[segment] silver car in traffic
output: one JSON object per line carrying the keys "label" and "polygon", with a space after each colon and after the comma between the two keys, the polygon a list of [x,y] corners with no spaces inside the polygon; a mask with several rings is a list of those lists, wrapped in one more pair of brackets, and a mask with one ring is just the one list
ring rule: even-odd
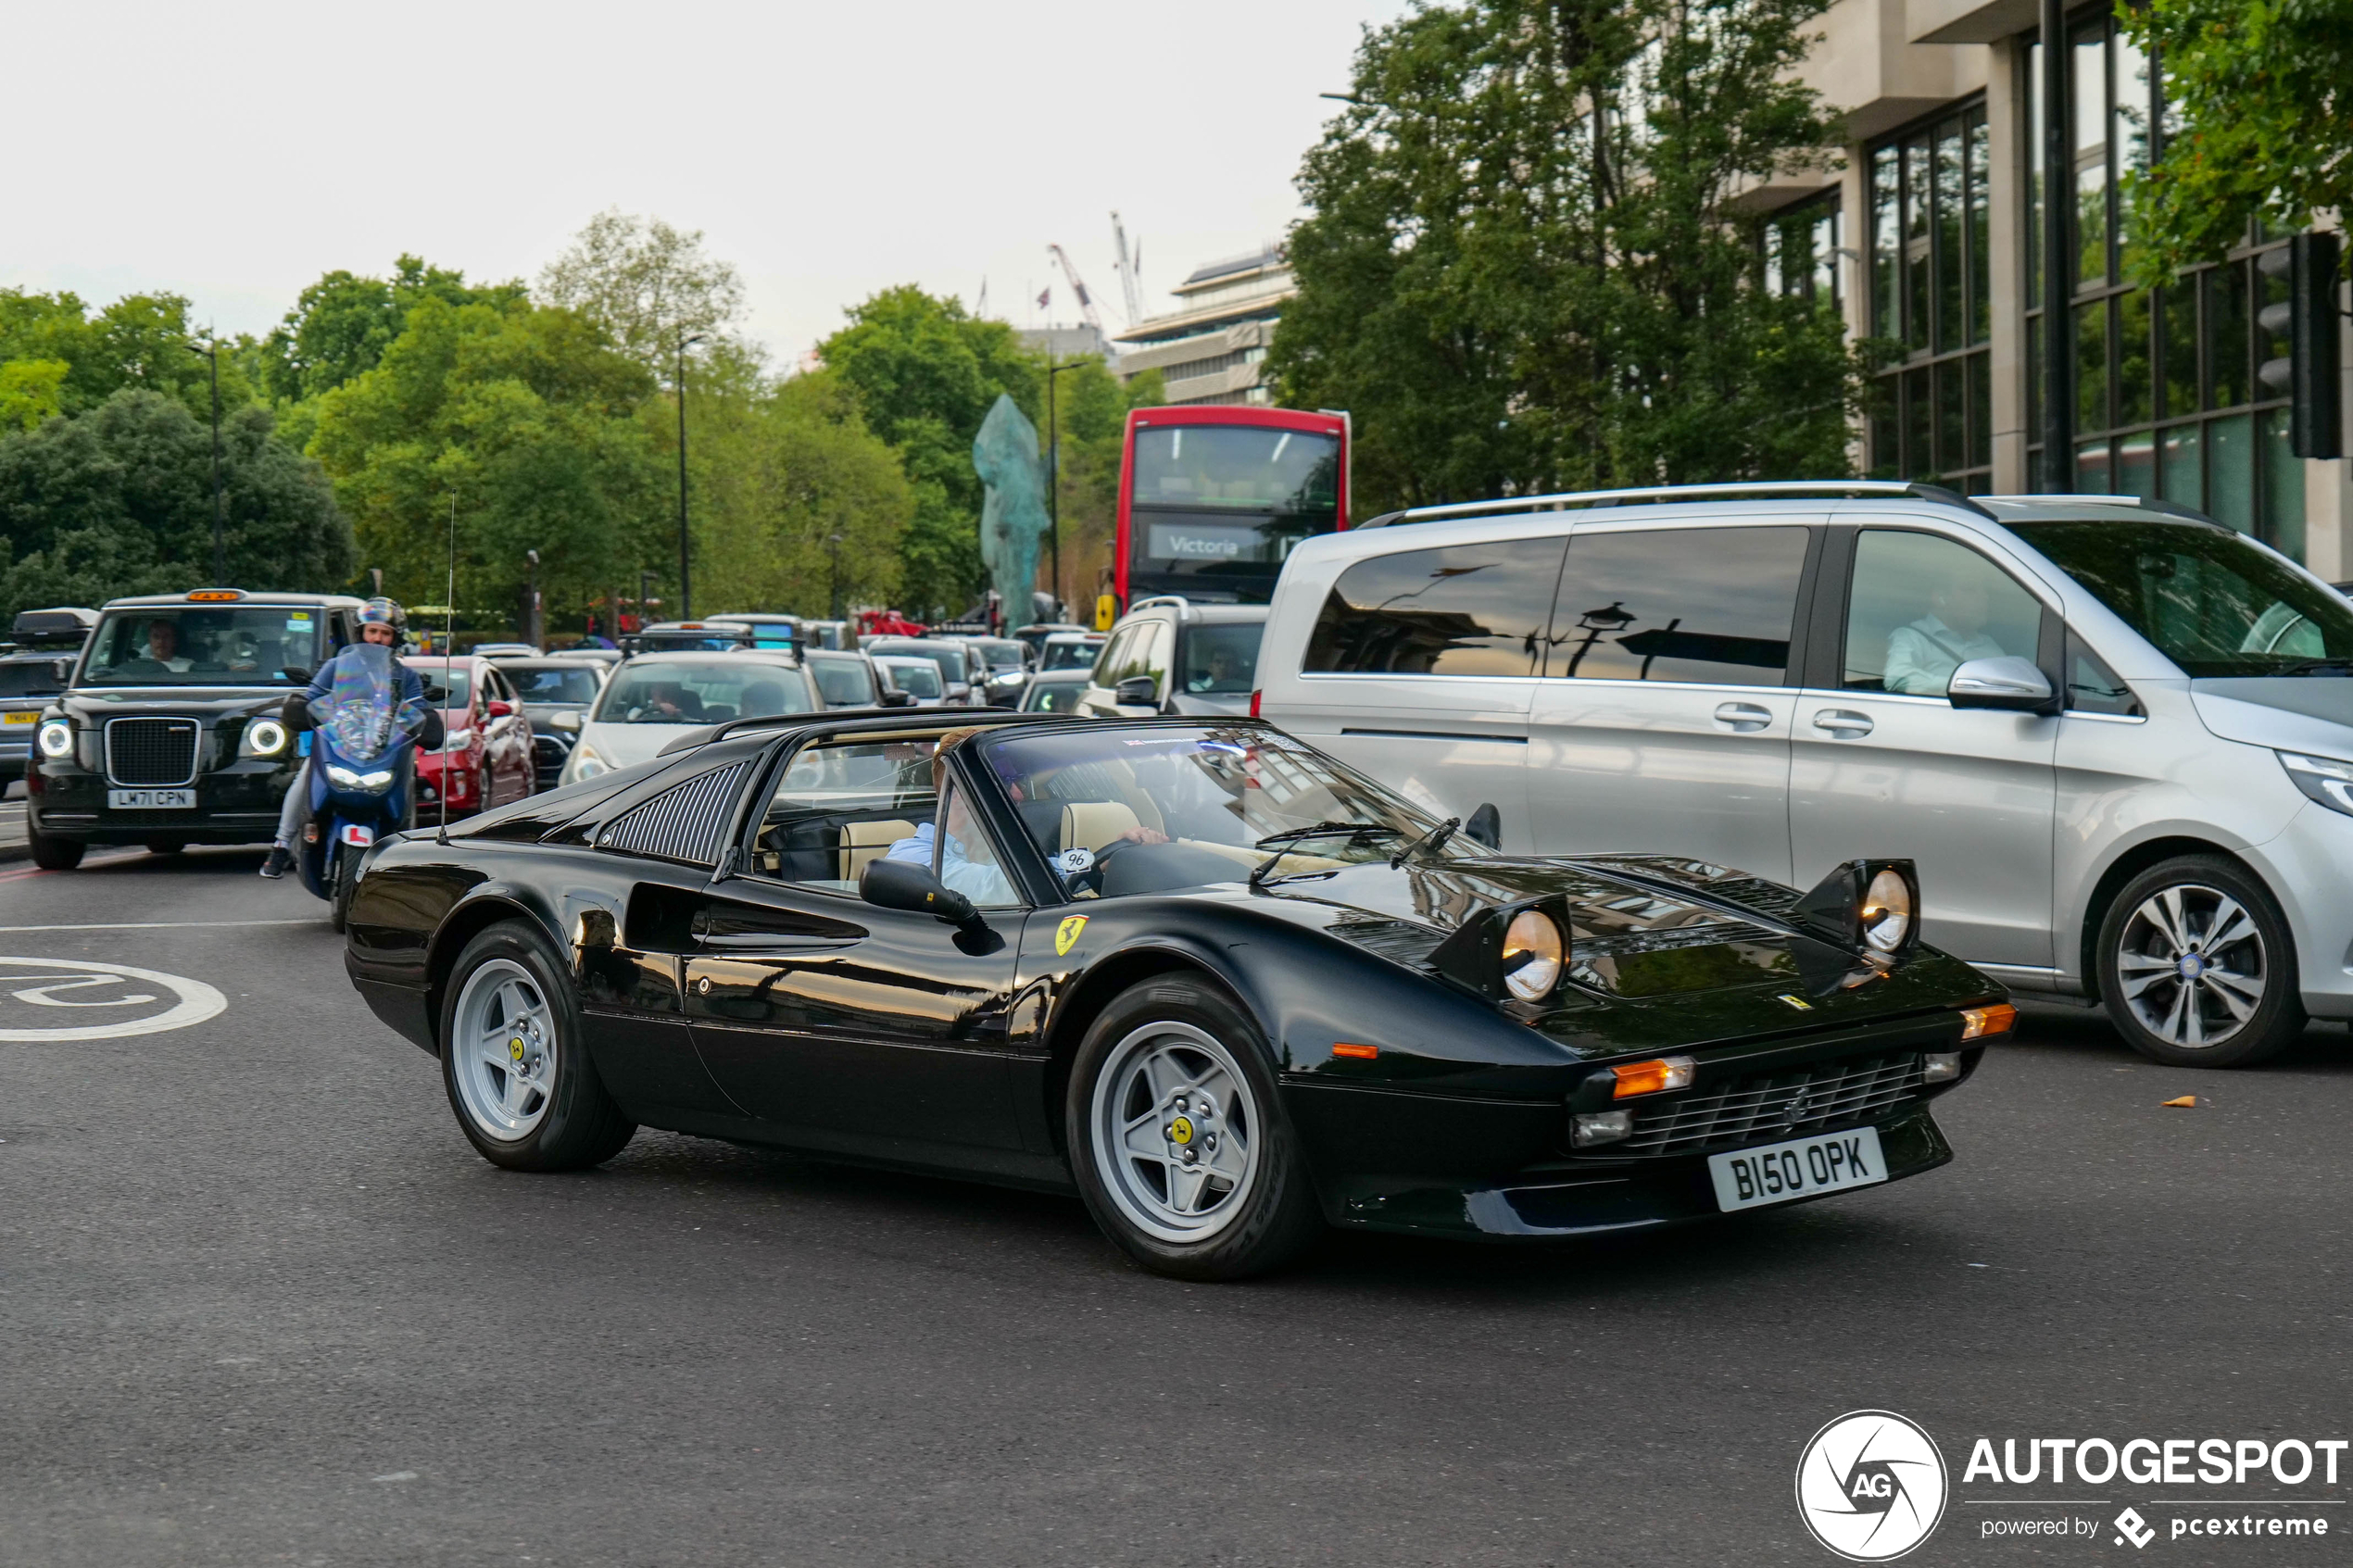
{"label": "silver car in traffic", "polygon": [[1295,548],[1274,596],[1259,665],[1261,713],[1436,810],[1465,818],[1492,803],[1514,851],[1674,851],[1801,886],[1838,860],[1903,855],[1919,862],[1927,938],[2024,991],[2100,998],[2134,1047],[2168,1063],[2235,1066],[2271,1055],[2313,1017],[2353,1017],[2353,605],[2283,554],[2193,512],[2126,496],[1960,496],[1925,484],[1700,486],[1516,500],[1400,513]]}

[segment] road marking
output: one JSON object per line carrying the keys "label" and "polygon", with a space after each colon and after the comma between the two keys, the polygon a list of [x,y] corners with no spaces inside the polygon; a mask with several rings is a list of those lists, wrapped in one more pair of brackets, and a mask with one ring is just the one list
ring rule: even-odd
{"label": "road marking", "polygon": [[[148,983],[171,992],[175,1002],[167,1010],[144,1017],[99,1023],[52,1028],[0,1028],[0,1041],[47,1042],[112,1038],[173,1030],[201,1022],[225,1010],[226,999],[220,991],[203,982],[145,969],[99,961],[0,956],[0,989],[24,1004],[57,1008],[116,1008],[155,1003],[162,998],[150,992],[82,999],[61,994],[111,987],[128,980]],[[16,965],[66,973],[9,973]]]}
{"label": "road marking", "polygon": [[0,934],[60,931],[97,931],[194,928],[197,929],[290,925],[311,925],[319,923],[317,917],[308,919],[147,922],[132,922],[0,926]]}

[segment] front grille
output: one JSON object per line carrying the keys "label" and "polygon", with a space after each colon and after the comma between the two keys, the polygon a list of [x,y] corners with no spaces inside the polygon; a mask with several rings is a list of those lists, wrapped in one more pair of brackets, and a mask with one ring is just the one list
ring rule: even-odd
{"label": "front grille", "polygon": [[107,774],[113,784],[128,786],[181,786],[194,782],[200,733],[195,721],[183,718],[122,718],[109,721],[106,727]]}
{"label": "front grille", "polygon": [[1682,1154],[1780,1139],[1871,1121],[1919,1091],[1922,1085],[1922,1060],[1918,1052],[1846,1060],[1810,1068],[1742,1078],[1720,1089],[1691,1094],[1636,1110],[1633,1135],[1624,1142],[1594,1152],[1608,1155],[1656,1156]]}

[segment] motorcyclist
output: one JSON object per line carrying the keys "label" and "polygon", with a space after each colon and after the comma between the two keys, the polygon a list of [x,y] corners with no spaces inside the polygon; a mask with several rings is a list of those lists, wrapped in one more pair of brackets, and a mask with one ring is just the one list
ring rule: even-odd
{"label": "motorcyclist", "polygon": [[[333,690],[336,676],[346,665],[357,665],[359,646],[371,645],[392,648],[398,645],[404,615],[399,606],[386,597],[370,599],[358,613],[362,642],[345,648],[318,671],[302,695],[287,705],[289,713],[304,710]],[[259,873],[265,878],[279,879],[294,863],[292,846],[308,814],[310,776],[317,756],[315,747],[297,771],[284,796],[277,835]],[[424,709],[423,684],[416,672],[395,659],[393,664],[399,709],[412,712]]]}

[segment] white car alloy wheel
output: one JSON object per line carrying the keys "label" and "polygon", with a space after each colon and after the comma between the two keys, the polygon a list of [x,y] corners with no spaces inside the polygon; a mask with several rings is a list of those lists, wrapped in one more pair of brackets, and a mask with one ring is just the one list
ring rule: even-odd
{"label": "white car alloy wheel", "polygon": [[2256,921],[2240,902],[2219,888],[2184,882],[2158,889],[2138,905],[2123,925],[2114,960],[2121,994],[2142,1028],[2172,1047],[2192,1050],[2219,1047],[2238,1035],[2263,1003],[2270,972],[2265,944]]}
{"label": "white car alloy wheel", "polygon": [[447,1043],[454,1082],[466,1114],[484,1136],[501,1142],[517,1142],[528,1137],[547,1115],[555,1091],[560,1047],[552,1010],[535,978],[523,966],[509,959],[494,958],[479,965],[467,978],[452,1015],[451,1037]]}
{"label": "white car alloy wheel", "polygon": [[1259,1173],[1260,1110],[1242,1069],[1224,1044],[1193,1024],[1171,1021],[1146,1023],[1114,1046],[1094,1082],[1088,1122],[1094,1163],[1112,1199],[1125,1217],[1146,1235],[1168,1243],[1198,1243],[1220,1235],[1243,1212]]}

